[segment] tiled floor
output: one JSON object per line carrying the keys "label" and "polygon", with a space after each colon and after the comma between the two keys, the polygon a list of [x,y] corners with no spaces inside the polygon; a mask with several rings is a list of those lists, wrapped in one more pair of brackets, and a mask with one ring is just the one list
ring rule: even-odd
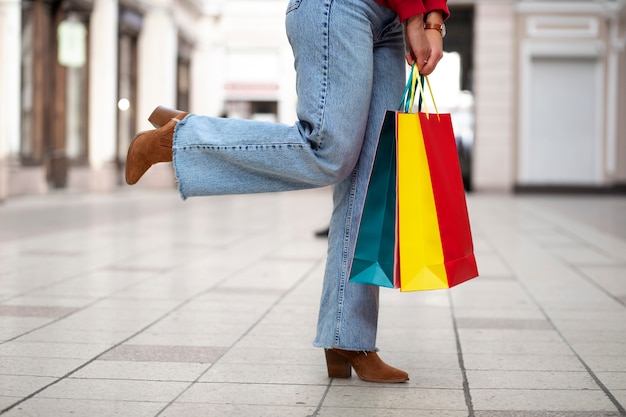
{"label": "tiled floor", "polygon": [[224,417],[347,417],[466,416],[487,417],[626,416],[626,197],[559,197],[470,195],[469,204],[481,277],[448,291],[410,293],[382,290],[379,345],[383,359],[411,373],[410,383],[394,385],[368,384],[356,379],[328,380],[322,351],[312,347],[326,246],[313,232],[326,226],[331,207],[329,189],[279,194],[201,198],[180,202],[176,193],[126,188],[116,194],[66,194],[11,199],[0,207],[0,414],[8,416],[83,417],[101,416]]}

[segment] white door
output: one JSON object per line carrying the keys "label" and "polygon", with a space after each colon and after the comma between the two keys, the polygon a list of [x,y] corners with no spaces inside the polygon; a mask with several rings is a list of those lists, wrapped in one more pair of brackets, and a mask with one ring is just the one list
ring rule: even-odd
{"label": "white door", "polygon": [[522,87],[527,95],[521,129],[520,179],[521,185],[590,185],[602,183],[602,122],[600,68],[598,57],[535,56],[530,59],[527,76],[528,85]]}

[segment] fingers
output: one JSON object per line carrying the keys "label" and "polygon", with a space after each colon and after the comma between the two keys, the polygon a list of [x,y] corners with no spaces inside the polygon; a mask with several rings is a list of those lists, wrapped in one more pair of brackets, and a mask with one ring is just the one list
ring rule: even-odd
{"label": "fingers", "polygon": [[425,75],[430,75],[435,70],[438,63],[443,57],[443,42],[441,36],[438,32],[430,30],[426,35],[428,48],[423,49],[416,54],[411,55],[412,62],[409,64],[417,63],[420,74]]}
{"label": "fingers", "polygon": [[406,60],[409,65],[416,64],[420,74],[427,75],[432,73],[443,56],[443,40],[440,33],[434,30],[429,30],[425,31],[423,28],[423,23],[415,24],[411,22],[407,25],[405,34],[407,47]]}
{"label": "fingers", "polygon": [[430,64],[430,59],[432,52],[430,47],[427,42],[423,42],[418,45],[421,47],[411,49],[405,56],[408,64],[410,65],[417,64],[420,73],[422,73],[422,69]]}
{"label": "fingers", "polygon": [[428,75],[432,73],[435,69],[441,57],[439,57],[435,54],[428,54],[430,55],[423,54],[419,55],[422,56],[417,58],[411,53],[405,55],[405,57],[408,65],[411,66],[416,63],[420,74],[424,75]]}
{"label": "fingers", "polygon": [[418,69],[420,70],[420,74],[425,75],[429,75],[435,70],[438,63],[441,59],[443,55],[442,54],[438,54],[432,53],[429,58],[429,59],[424,61],[421,67],[418,64]]}
{"label": "fingers", "polygon": [[436,65],[428,61],[426,61],[422,66],[422,67],[419,71],[419,73],[426,76],[431,74],[434,70]]}

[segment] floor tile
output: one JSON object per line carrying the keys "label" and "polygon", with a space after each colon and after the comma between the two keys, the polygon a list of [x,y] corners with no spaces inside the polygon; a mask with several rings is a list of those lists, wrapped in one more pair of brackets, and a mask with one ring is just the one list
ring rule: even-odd
{"label": "floor tile", "polygon": [[476,370],[498,370],[502,371],[506,370],[513,371],[576,371],[580,372],[585,370],[583,366],[577,358],[573,355],[524,355],[520,354],[504,355],[497,355],[490,353],[488,354],[465,354],[463,355],[466,368]]}
{"label": "floor tile", "polygon": [[491,343],[495,341],[505,341],[521,343],[534,343],[538,342],[547,343],[558,343],[563,341],[562,337],[555,331],[537,330],[521,330],[499,329],[458,329],[461,341],[471,341],[476,342]]}
{"label": "floor tile", "polygon": [[626,389],[619,389],[621,390],[616,390],[612,391],[612,395],[614,396],[621,406],[622,408],[626,408]]}
{"label": "floor tile", "polygon": [[196,363],[166,362],[161,362],[147,361],[149,362],[126,361],[98,360],[90,363],[72,375],[71,378],[88,379],[106,379],[131,380],[193,382],[208,368],[208,364]]}
{"label": "floor tile", "polygon": [[[411,364],[403,365],[402,368],[409,374],[410,380],[402,384],[403,387],[429,389],[438,389],[463,390],[463,376],[460,369],[429,369],[419,368]],[[353,371],[351,378],[341,379],[337,378],[333,380],[333,386],[350,386],[372,388],[372,384],[359,379]],[[392,362],[395,366],[399,364]]]}
{"label": "floor tile", "polygon": [[132,416],[135,417],[153,417],[163,408],[168,404],[164,403],[141,401],[104,401],[72,399],[56,399],[34,398],[20,404],[3,415],[7,417],[51,417],[49,416],[62,417],[93,416],[104,417]]}
{"label": "floor tile", "polygon": [[386,417],[404,417],[408,416],[423,417],[467,417],[467,411],[453,410],[433,410],[413,409],[391,408],[383,410],[379,408],[356,408],[334,407],[322,407],[318,415],[320,417],[380,417],[383,415]]}
{"label": "floor tile", "polygon": [[568,355],[572,354],[572,350],[564,341],[552,342],[544,342],[536,341],[532,343],[520,343],[516,341],[499,340],[495,341],[471,340],[465,340],[462,344],[462,349],[464,354],[482,354],[509,355],[513,354],[530,355]]}
{"label": "floor tile", "polygon": [[626,390],[626,372],[614,372],[597,372],[595,373],[602,383],[611,391],[615,390],[619,390],[623,391]]}
{"label": "floor tile", "polygon": [[328,378],[324,364],[320,362],[320,365],[300,365],[278,364],[226,364],[218,363],[213,366],[201,377],[200,382],[263,384],[323,385],[328,383]]}
{"label": "floor tile", "polygon": [[309,417],[313,415],[315,411],[315,407],[295,406],[269,405],[255,405],[237,404],[233,405],[227,404],[203,404],[181,403],[174,403],[165,410],[161,415],[163,417],[223,417],[252,417]]}
{"label": "floor tile", "polygon": [[15,357],[6,356],[0,358],[2,365],[0,372],[0,377],[3,375],[22,375],[31,376],[54,377],[61,377],[76,369],[86,362],[82,359],[56,358],[27,356]]}
{"label": "floor tile", "polygon": [[499,410],[497,411],[477,411],[474,413],[475,417],[616,417],[620,416],[620,413],[615,411],[580,411],[582,412],[574,411],[533,411],[529,410],[515,411],[505,411]]}
{"label": "floor tile", "polygon": [[599,388],[591,376],[586,372],[557,372],[535,371],[513,371],[509,370],[503,371],[490,370],[486,371],[472,370],[467,370],[467,378],[472,389],[525,389],[529,390],[533,389],[540,390],[598,390]]}
{"label": "floor tile", "polygon": [[227,383],[199,383],[194,385],[176,401],[180,403],[195,403],[241,405],[293,406],[314,407],[318,405],[321,400],[326,389],[326,385],[297,385],[275,384],[249,384]]}
{"label": "floor tile", "polygon": [[406,387],[398,385],[384,388],[372,387],[332,386],[323,402],[325,407],[371,408],[386,409],[436,410],[466,410],[464,395],[462,390],[421,389]]}
{"label": "floor tile", "polygon": [[0,345],[0,357],[6,356],[19,357],[57,358],[80,359],[89,359],[98,355],[111,347],[111,345],[107,344],[63,343],[45,343],[27,342],[13,341]]}
{"label": "floor tile", "polygon": [[20,397],[25,397],[34,392],[48,385],[57,380],[57,378],[36,376],[14,375],[8,375],[0,375],[0,391],[3,396]]}
{"label": "floor tile", "polygon": [[59,329],[52,326],[49,326],[33,331],[23,336],[18,339],[22,342],[68,344],[93,344],[108,345],[112,346],[125,340],[133,334],[133,332],[111,331],[104,330],[100,331],[78,330]]}
{"label": "floor tile", "polygon": [[49,306],[34,306],[22,305],[0,305],[0,315],[4,316],[25,317],[51,317],[55,318],[67,315],[75,311],[73,308]]}
{"label": "floor tile", "polygon": [[251,364],[280,364],[325,366],[323,350],[311,347],[307,349],[291,349],[245,348],[235,347],[231,349],[220,358],[220,363]]}
{"label": "floor tile", "polygon": [[581,355],[585,357],[588,356],[626,356],[626,341],[622,342],[575,342],[571,344],[574,350]]}
{"label": "floor tile", "polygon": [[456,322],[458,327],[463,329],[470,328],[488,329],[491,328],[499,329],[538,330],[552,330],[553,326],[549,322],[544,319],[514,319],[492,318],[457,318]]}
{"label": "floor tile", "polygon": [[200,346],[177,346],[155,345],[138,345],[126,344],[117,347],[98,358],[102,360],[121,361],[143,361],[166,362],[208,363],[216,361],[226,350],[220,347]]}
{"label": "floor tile", "polygon": [[603,411],[616,411],[615,407],[601,390],[538,390],[482,389],[473,389],[471,393],[474,410],[546,411],[586,411],[590,412]]}
{"label": "floor tile", "polygon": [[140,399],[146,402],[169,402],[189,386],[188,382],[157,381],[104,379],[87,379],[69,378],[61,381],[41,392],[34,398],[43,399],[66,399],[124,401],[136,401]]}
{"label": "floor tile", "polygon": [[[331,188],[300,192],[180,200],[174,191],[124,189],[106,194],[59,194],[12,200],[0,207],[0,340],[0,364],[0,410],[27,399],[2,416],[157,416],[198,416],[347,417],[390,416],[461,417],[471,413],[465,398],[471,398],[474,417],[616,417],[619,413],[614,401],[626,404],[626,280],[626,236],[623,232],[625,198],[467,194],[480,277],[449,290],[406,293],[382,288],[377,345],[383,360],[410,373],[410,380],[403,384],[371,384],[357,378],[328,379],[323,349],[313,348],[328,240],[315,238],[313,232],[327,225],[332,207]],[[601,209],[607,220],[589,214]]]}
{"label": "floor tile", "polygon": [[584,359],[588,366],[596,372],[626,372],[626,356],[600,356],[586,355]]}

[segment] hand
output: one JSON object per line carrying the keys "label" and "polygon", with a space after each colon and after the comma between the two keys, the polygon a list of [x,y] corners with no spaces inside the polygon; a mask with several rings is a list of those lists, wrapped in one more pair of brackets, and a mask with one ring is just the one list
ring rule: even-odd
{"label": "hand", "polygon": [[423,15],[415,15],[406,20],[406,30],[405,34],[407,49],[406,60],[409,65],[416,63],[420,74],[425,75],[431,74],[435,69],[437,64],[443,56],[443,40],[441,34],[435,30],[424,30],[423,25]]}

